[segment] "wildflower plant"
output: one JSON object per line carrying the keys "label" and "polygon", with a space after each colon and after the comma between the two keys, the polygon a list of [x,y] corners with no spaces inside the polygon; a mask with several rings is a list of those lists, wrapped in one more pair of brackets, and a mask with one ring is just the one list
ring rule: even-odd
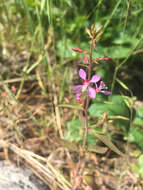
{"label": "wildflower plant", "polygon": [[74,93],[76,93],[76,98],[80,99],[79,98],[82,94],[82,92],[85,92],[88,88],[88,96],[91,98],[95,98],[96,96],[96,90],[90,86],[91,83],[95,83],[95,84],[100,80],[100,76],[98,75],[91,76],[93,77],[89,80],[86,79],[86,72],[82,69],[79,70],[79,75],[82,80],[82,85],[76,85],[73,90]]}
{"label": "wildflower plant", "polygon": [[87,73],[84,69],[80,68],[78,73],[80,78],[82,79],[82,84],[81,84],[74,86],[73,90],[71,91],[74,93],[78,103],[82,104],[84,112],[85,120],[85,128],[83,144],[83,148],[84,150],[86,149],[86,145],[88,133],[88,128],[89,130],[88,123],[88,111],[89,103],[90,99],[92,99],[96,98],[96,94],[98,93],[102,93],[106,95],[110,95],[112,93],[111,92],[106,90],[106,87],[100,76],[95,74],[92,77],[91,75],[92,71],[93,63],[99,63],[97,62],[101,60],[104,61],[110,61],[110,59],[109,57],[97,58],[93,58],[93,52],[99,38],[100,36],[101,38],[102,34],[100,31],[102,28],[102,26],[96,29],[95,28],[94,23],[91,27],[91,30],[87,28],[85,29],[88,35],[91,40],[90,50],[89,51],[77,48],[73,48],[72,50],[76,52],[83,53],[83,58],[87,67]]}

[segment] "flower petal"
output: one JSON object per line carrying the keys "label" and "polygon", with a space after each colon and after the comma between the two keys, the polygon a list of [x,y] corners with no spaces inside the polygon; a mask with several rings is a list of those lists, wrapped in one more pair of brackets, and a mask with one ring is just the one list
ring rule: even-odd
{"label": "flower petal", "polygon": [[106,95],[110,95],[113,94],[109,91],[99,91],[102,93]]}
{"label": "flower petal", "polygon": [[99,88],[100,90],[104,88],[105,86],[104,82],[102,81],[100,81],[100,85]]}
{"label": "flower petal", "polygon": [[82,90],[82,86],[84,85],[76,85],[76,87],[75,85],[72,91],[72,92],[77,93],[81,91]]}
{"label": "flower petal", "polygon": [[79,73],[80,78],[83,78],[81,79],[86,80],[86,73],[82,68],[81,70],[80,68]]}
{"label": "flower petal", "polygon": [[88,96],[92,98],[95,98],[96,97],[96,93],[95,89],[89,86],[88,89]]}
{"label": "flower petal", "polygon": [[76,94],[76,98],[77,100],[80,99],[81,93],[77,93],[79,94]]}
{"label": "flower petal", "polygon": [[99,75],[96,75],[92,76],[92,77],[90,81],[90,83],[95,83],[99,81],[101,77]]}

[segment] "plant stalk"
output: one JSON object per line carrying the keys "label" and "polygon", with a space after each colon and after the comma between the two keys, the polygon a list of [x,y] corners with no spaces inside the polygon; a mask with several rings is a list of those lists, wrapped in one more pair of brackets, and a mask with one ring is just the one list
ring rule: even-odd
{"label": "plant stalk", "polygon": [[[90,99],[88,95],[87,94],[86,102],[84,110],[85,118],[85,128],[84,135],[83,146],[83,150],[87,149],[86,148],[86,145],[88,133],[88,111],[89,101]],[[91,76],[92,64],[92,60],[93,46],[93,39],[95,38],[93,38],[91,43],[90,50],[90,56],[88,68],[88,80],[90,80]]]}

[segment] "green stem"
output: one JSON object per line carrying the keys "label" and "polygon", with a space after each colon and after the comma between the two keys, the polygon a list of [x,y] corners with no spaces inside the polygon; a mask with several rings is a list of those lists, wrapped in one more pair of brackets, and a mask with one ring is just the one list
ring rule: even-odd
{"label": "green stem", "polygon": [[113,77],[113,79],[111,87],[111,92],[113,92],[114,88],[117,75],[118,69],[118,67],[116,66]]}

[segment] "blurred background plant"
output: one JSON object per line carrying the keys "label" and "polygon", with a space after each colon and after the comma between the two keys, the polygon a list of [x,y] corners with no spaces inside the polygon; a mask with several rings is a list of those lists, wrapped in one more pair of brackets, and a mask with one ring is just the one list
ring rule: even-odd
{"label": "blurred background plant", "polygon": [[[142,90],[143,80],[142,76],[143,48],[143,32],[143,0],[110,0],[110,2],[103,0],[96,1],[88,0],[78,0],[74,1],[70,0],[0,0],[0,66],[1,72],[0,76],[1,94],[1,118],[7,118],[13,122],[12,127],[8,131],[14,130],[18,135],[17,144],[26,143],[26,139],[36,137],[38,138],[51,132],[58,134],[66,140],[80,144],[82,139],[83,132],[82,119],[79,115],[79,107],[71,91],[74,84],[78,83],[78,77],[77,72],[80,67],[84,67],[82,55],[76,53],[72,51],[73,46],[83,49],[88,49],[90,45],[88,37],[84,29],[94,24],[96,28],[103,24],[102,37],[95,48],[94,57],[109,57],[113,59],[110,62],[100,61],[100,64],[95,64],[94,71],[102,77],[112,94],[109,98],[99,95],[90,104],[89,110],[90,118],[89,124],[98,132],[104,134],[122,149],[122,145],[127,142],[132,142],[136,144],[143,151],[143,132],[142,128],[143,124],[143,95]],[[105,152],[100,148],[94,147],[98,140],[93,133],[89,133],[88,140],[88,145],[93,152]],[[42,149],[42,155],[47,153]],[[27,128],[21,126],[26,124]],[[117,142],[122,142],[120,146]],[[19,136],[19,133],[25,138]],[[66,142],[63,146],[67,146]]]}

